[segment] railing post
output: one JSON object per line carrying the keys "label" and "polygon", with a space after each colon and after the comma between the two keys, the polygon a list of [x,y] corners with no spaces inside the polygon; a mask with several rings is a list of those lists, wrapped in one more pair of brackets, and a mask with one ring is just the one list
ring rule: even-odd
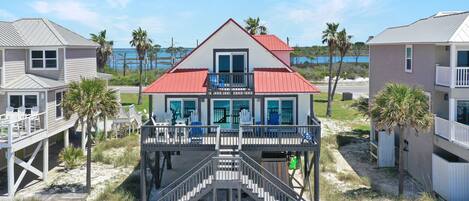
{"label": "railing post", "polygon": [[27,135],[30,135],[31,133],[31,118],[29,115],[26,119],[26,123],[25,124]]}
{"label": "railing post", "polygon": [[450,98],[449,101],[449,121],[450,125],[449,127],[450,131],[449,135],[450,141],[454,141],[454,135],[455,129],[454,124],[456,113],[455,115],[456,107],[456,102],[454,98]]}
{"label": "railing post", "polygon": [[242,141],[243,135],[242,137],[243,133],[243,128],[241,125],[239,128],[239,132],[238,147],[238,151],[241,151],[242,147]]}
{"label": "railing post", "polygon": [[456,75],[457,57],[457,52],[455,44],[451,44],[450,47],[450,67],[451,77],[450,88],[455,88],[456,84]]}

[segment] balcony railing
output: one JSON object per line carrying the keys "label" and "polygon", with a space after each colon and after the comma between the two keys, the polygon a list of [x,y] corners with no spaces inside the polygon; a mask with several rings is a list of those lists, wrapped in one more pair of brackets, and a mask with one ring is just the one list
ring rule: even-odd
{"label": "balcony railing", "polygon": [[254,73],[247,73],[241,72],[243,73],[208,73],[207,88],[207,93],[210,95],[244,95],[253,93],[254,85]]}
{"label": "balcony railing", "polygon": [[36,134],[45,130],[46,126],[46,119],[45,112],[36,114],[20,116],[22,115],[8,115],[4,114],[0,115],[0,143],[8,144],[10,147],[14,143],[18,141],[28,137]]}
{"label": "balcony railing", "polygon": [[469,149],[469,126],[458,122],[452,121],[451,121],[438,117],[435,116],[435,134],[444,138],[450,141],[458,144],[464,147]]}
{"label": "balcony railing", "polygon": [[450,87],[453,83],[455,87],[469,87],[469,67],[456,67],[455,71],[454,72],[454,79],[452,80],[452,76],[451,68],[446,66],[441,66],[437,65],[436,68],[436,84],[438,85]]}

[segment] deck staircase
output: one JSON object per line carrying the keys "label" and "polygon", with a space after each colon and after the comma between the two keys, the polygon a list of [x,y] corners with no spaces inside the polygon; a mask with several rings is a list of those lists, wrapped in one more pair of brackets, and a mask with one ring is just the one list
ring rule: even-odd
{"label": "deck staircase", "polygon": [[231,188],[241,190],[246,193],[255,200],[284,201],[303,200],[293,189],[267,170],[245,153],[241,151],[239,147],[226,146],[218,144],[216,153],[210,155],[185,174],[161,191],[158,200],[165,201],[184,201],[199,200],[210,192],[217,188]]}

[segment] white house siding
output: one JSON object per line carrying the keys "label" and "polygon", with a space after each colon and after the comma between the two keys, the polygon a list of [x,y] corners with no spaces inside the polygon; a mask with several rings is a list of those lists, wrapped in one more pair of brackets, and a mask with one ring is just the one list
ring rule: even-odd
{"label": "white house siding", "polygon": [[449,161],[435,154],[432,155],[433,167],[433,190],[445,199],[448,200],[461,201],[469,199],[469,163],[465,162],[455,162]]}
{"label": "white house siding", "polygon": [[290,64],[290,51],[272,51],[273,55],[274,54],[285,63],[288,64]]}
{"label": "white house siding", "polygon": [[69,119],[70,120],[65,120],[65,118],[57,119],[56,116],[56,106],[55,102],[56,100],[55,96],[56,90],[49,90],[47,94],[47,109],[48,115],[47,113],[48,123],[48,134],[49,136],[54,135],[67,129],[71,127],[72,127],[75,122],[76,118],[75,116]]}
{"label": "white house siding", "polygon": [[232,22],[228,22],[223,28],[216,33],[196,50],[192,54],[179,64],[177,68],[206,68],[213,69],[213,49],[249,49],[249,67],[252,71],[252,67],[260,68],[264,67],[269,68],[282,68],[286,66],[272,54],[252,38],[236,25]]}
{"label": "white house siding", "polygon": [[26,73],[40,76],[45,77],[56,80],[64,80],[64,48],[58,48],[57,55],[57,59],[58,68],[53,70],[49,69],[48,70],[40,69],[31,69],[30,66],[30,50],[26,51],[26,63],[25,70],[26,68]]}
{"label": "white house siding", "polygon": [[5,72],[5,84],[7,84],[16,78],[24,74],[25,74],[26,58],[26,54],[27,50],[23,49],[6,49],[5,52],[5,66],[4,64]]}
{"label": "white house siding", "polygon": [[298,94],[298,115],[298,125],[307,125],[308,123],[307,118],[309,114],[310,116],[310,94]]}
{"label": "white house siding", "polygon": [[97,73],[96,54],[96,50],[93,48],[66,48],[66,53],[65,70],[66,68],[65,78],[66,82],[79,81],[81,77],[88,77],[86,78],[96,77]]}
{"label": "white house siding", "polygon": [[158,116],[163,116],[165,112],[165,95],[161,94],[153,94],[152,96],[153,101],[152,105],[153,109],[153,113]]}

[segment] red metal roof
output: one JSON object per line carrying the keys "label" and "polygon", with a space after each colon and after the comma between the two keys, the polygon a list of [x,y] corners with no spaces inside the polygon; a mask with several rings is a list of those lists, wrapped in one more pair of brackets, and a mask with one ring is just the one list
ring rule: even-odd
{"label": "red metal roof", "polygon": [[186,70],[179,70],[172,72],[168,72],[163,75],[149,86],[145,88],[144,93],[206,93],[206,83],[205,85],[208,69],[188,69]]}
{"label": "red metal roof", "polygon": [[268,50],[273,51],[293,51],[293,48],[290,47],[284,42],[276,36],[274,35],[254,35],[253,37],[267,48]]}
{"label": "red metal roof", "polygon": [[[255,94],[260,93],[318,93],[320,92],[318,87],[312,84],[296,72],[290,72],[285,68],[264,68],[262,69],[256,68],[254,75],[255,82],[254,89]],[[206,85],[208,70],[206,69],[188,69],[186,70],[177,70],[173,72],[167,72],[144,90],[144,93],[206,93],[207,88]]]}
{"label": "red metal roof", "polygon": [[304,78],[297,72],[290,72],[278,70],[271,70],[273,69],[265,70],[260,70],[256,69],[254,73],[255,89],[255,93],[319,93],[320,91],[318,87],[312,84]]}

